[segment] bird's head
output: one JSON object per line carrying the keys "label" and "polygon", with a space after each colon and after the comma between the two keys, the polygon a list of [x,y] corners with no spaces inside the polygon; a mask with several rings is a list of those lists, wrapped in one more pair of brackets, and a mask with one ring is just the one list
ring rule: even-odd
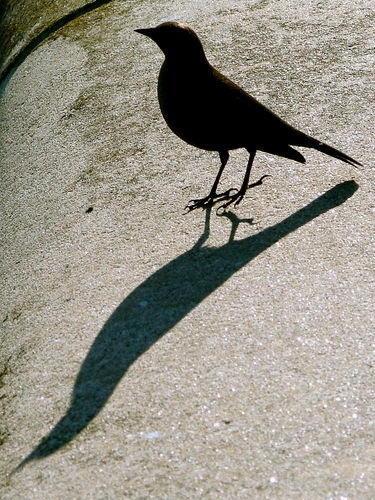
{"label": "bird's head", "polygon": [[165,22],[154,28],[138,29],[134,30],[152,39],[161,49],[167,58],[175,58],[182,62],[186,62],[187,59],[191,59],[198,60],[203,58],[205,61],[205,57],[202,45],[196,33],[190,28],[178,22]]}

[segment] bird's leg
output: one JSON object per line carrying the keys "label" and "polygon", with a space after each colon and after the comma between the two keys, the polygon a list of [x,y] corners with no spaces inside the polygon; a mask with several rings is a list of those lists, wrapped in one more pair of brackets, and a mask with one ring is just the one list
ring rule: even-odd
{"label": "bird's leg", "polygon": [[238,191],[232,195],[228,195],[229,201],[220,206],[217,210],[223,211],[230,205],[234,202],[234,206],[237,206],[243,198],[248,188],[253,187],[256,185],[262,184],[262,182],[265,176],[263,176],[260,180],[253,184],[249,185],[249,181],[251,169],[256,152],[256,150],[251,150],[247,166],[243,182],[241,187],[239,191]]}
{"label": "bird's leg", "polygon": [[190,200],[187,206],[185,207],[189,212],[197,208],[204,208],[210,206],[216,201],[230,198],[230,192],[234,189],[230,189],[223,193],[217,194],[217,189],[221,176],[229,158],[229,154],[228,151],[219,151],[221,161],[221,165],[218,173],[211,189],[209,195],[201,199],[194,199]]}

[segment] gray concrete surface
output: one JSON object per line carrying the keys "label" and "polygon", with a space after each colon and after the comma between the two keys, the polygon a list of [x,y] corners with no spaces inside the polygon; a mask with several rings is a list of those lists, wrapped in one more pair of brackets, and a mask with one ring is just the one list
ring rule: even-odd
{"label": "gray concrete surface", "polygon": [[[374,46],[372,1],[228,2],[212,2],[111,2],[70,22],[30,53],[1,87],[1,252],[2,260],[0,404],[1,408],[0,498],[375,498],[374,376],[375,354],[373,313],[374,293],[373,196],[374,132],[373,88]],[[313,151],[306,151],[306,166],[258,153],[252,175],[273,174],[264,185],[250,192],[240,206],[223,217],[204,211],[182,214],[188,199],[206,194],[218,169],[218,156],[189,147],[171,134],[161,118],[156,98],[156,82],[162,56],[155,45],[132,31],[167,19],[177,19],[193,27],[201,37],[210,61],[290,122],[346,152],[366,165],[360,171]],[[247,157],[240,151],[233,153],[222,186],[239,186]],[[61,14],[66,15],[66,2],[61,2]]]}

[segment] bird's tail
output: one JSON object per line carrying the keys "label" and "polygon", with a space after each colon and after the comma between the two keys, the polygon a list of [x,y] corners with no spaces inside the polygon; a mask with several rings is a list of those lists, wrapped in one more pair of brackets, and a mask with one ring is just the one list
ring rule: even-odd
{"label": "bird's tail", "polygon": [[349,156],[342,152],[330,146],[311,137],[306,136],[306,143],[301,145],[313,148],[321,152],[338,159],[353,166],[357,168],[359,166],[363,166],[363,165]]}

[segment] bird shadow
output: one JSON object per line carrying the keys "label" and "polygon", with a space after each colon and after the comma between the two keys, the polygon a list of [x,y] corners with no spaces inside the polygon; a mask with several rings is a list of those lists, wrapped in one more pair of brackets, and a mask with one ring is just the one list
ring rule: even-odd
{"label": "bird shadow", "polygon": [[242,240],[234,240],[235,232],[240,222],[252,223],[251,219],[238,219],[232,212],[226,215],[232,223],[232,231],[229,241],[220,247],[202,246],[209,238],[211,209],[207,210],[204,230],[201,236],[192,248],[172,260],[150,276],[127,296],[118,306],[108,319],[98,334],[81,366],[75,382],[69,408],[52,430],[17,467],[14,472],[33,460],[49,456],[76,437],[101,410],[130,366],[156,342],[208,296],[240,269],[278,241],[304,225],[350,198],[359,187],[353,180],[340,183],[280,222]]}

